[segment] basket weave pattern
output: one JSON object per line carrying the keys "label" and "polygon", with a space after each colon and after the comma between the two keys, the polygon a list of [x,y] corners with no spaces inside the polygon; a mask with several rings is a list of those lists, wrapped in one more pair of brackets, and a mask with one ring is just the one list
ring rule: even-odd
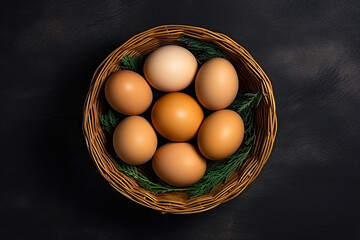
{"label": "basket weave pattern", "polygon": [[[258,175],[269,157],[274,143],[277,129],[277,122],[274,96],[270,80],[261,68],[252,57],[244,48],[224,34],[214,32],[199,27],[180,25],[162,25],[136,35],[116,49],[101,63],[94,73],[85,102],[83,117],[83,130],[88,150],[100,173],[115,189],[128,198],[147,207],[163,212],[185,214],[201,212],[215,207],[238,196]],[[262,91],[263,99],[254,114],[255,126],[257,138],[255,145],[241,167],[234,172],[226,183],[221,184],[211,193],[194,198],[189,198],[187,193],[179,192],[174,192],[159,194],[154,194],[138,185],[136,181],[116,169],[116,162],[114,158],[108,151],[112,146],[112,142],[108,140],[99,120],[99,115],[102,111],[102,103],[101,98],[105,82],[109,75],[120,69],[120,62],[123,56],[129,56],[146,55],[163,45],[174,44],[178,45],[182,44],[176,40],[183,36],[187,36],[203,41],[214,43],[223,50],[236,69],[239,76],[239,89],[243,92],[254,92]]]}

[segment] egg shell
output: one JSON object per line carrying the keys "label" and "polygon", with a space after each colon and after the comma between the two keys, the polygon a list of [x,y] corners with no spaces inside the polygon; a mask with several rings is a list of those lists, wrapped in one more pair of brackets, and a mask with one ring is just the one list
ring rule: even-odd
{"label": "egg shell", "polygon": [[130,116],[121,121],[116,128],[113,135],[113,146],[116,153],[120,159],[127,163],[131,165],[139,165],[144,163],[151,159],[155,152],[157,147],[157,137],[155,131],[147,120],[139,116]]}
{"label": "egg shell", "polygon": [[200,126],[204,116],[203,112],[199,104],[190,96],[184,93],[175,92],[173,93],[169,93],[161,97],[154,105],[152,109],[151,116],[152,122],[156,130],[164,137],[174,141],[185,141],[193,138],[196,134]]}
{"label": "egg shell", "polygon": [[200,103],[205,107],[211,110],[218,110],[223,109],[230,105],[234,100],[237,94],[238,90],[238,76],[235,69],[231,63],[227,60],[222,58],[214,58],[206,62],[205,62],[199,70],[195,82],[195,89],[197,97]]}
{"label": "egg shell", "polygon": [[188,143],[181,142],[179,143],[169,143],[162,146],[157,150],[153,158],[152,163],[153,168],[158,177],[167,183],[174,186],[182,187],[191,185],[195,183],[200,180],[205,173],[206,169],[206,161],[192,145]]}
{"label": "egg shell", "polygon": [[174,45],[168,45],[159,48],[150,54],[147,58],[144,64],[144,73],[145,77],[152,86],[157,89],[163,91],[168,92],[172,92],[179,91],[185,88],[190,85],[195,78],[197,69],[197,63],[196,59],[192,53],[188,50],[182,47]]}
{"label": "egg shell", "polygon": [[198,137],[198,146],[202,154],[207,158],[213,160],[221,160],[234,154],[240,146],[243,140],[244,136],[244,124],[242,119],[239,114],[231,110],[226,109],[214,112],[205,119],[201,126],[199,130]]}
{"label": "egg shell", "polygon": [[112,108],[121,113],[127,115],[137,115],[142,113],[148,109],[151,104],[153,96],[152,91],[150,87],[146,81],[142,76],[135,72],[127,70],[120,70],[120,71],[113,73],[108,79],[105,86],[105,95],[108,102]]}

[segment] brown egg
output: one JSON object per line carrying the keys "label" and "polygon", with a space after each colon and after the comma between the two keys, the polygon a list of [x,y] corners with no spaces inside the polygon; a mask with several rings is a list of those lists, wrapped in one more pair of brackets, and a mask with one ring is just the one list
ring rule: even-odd
{"label": "brown egg", "polygon": [[105,87],[105,95],[108,102],[112,108],[119,112],[123,114],[130,115],[137,115],[142,113],[147,110],[150,105],[152,101],[152,91],[150,87],[144,78],[140,75],[135,72],[127,70],[122,70],[112,74],[107,81]]}
{"label": "brown egg", "polygon": [[242,119],[239,114],[231,110],[226,109],[214,112],[204,120],[199,130],[198,137],[198,146],[202,154],[207,158],[213,160],[220,160],[230,156],[235,153],[240,146],[242,142],[244,135],[244,124]]}
{"label": "brown egg", "polygon": [[176,141],[185,141],[193,138],[196,134],[203,119],[203,112],[200,106],[193,98],[186,94],[178,92],[170,93],[163,96],[154,104],[151,115],[152,122],[156,130],[163,136],[171,140]]}
{"label": "brown egg", "polygon": [[198,72],[195,82],[195,88],[197,97],[201,104],[205,107],[212,110],[218,110],[223,109],[230,105],[236,97],[238,90],[238,77],[235,69],[231,63],[227,60],[222,58],[214,58],[206,62],[205,62]]}
{"label": "brown egg", "polygon": [[197,63],[196,59],[192,53],[188,50],[182,47],[174,45],[168,45],[159,48],[150,54],[147,58],[144,65],[144,73],[145,77],[152,86],[157,89],[163,91],[168,92],[172,92],[179,91],[189,86],[191,82],[195,79],[197,68]]}
{"label": "brown egg", "polygon": [[153,168],[158,177],[167,183],[174,186],[182,187],[191,185],[195,183],[202,178],[205,173],[206,169],[206,161],[197,151],[192,145],[188,143],[181,142],[179,143],[169,143],[164,145],[157,150],[153,158],[152,162]]}
{"label": "brown egg", "polygon": [[116,128],[113,135],[113,146],[118,157],[125,162],[131,165],[139,165],[144,163],[151,159],[156,150],[157,146],[157,137],[155,131],[147,120],[139,116],[130,116],[121,121]]}

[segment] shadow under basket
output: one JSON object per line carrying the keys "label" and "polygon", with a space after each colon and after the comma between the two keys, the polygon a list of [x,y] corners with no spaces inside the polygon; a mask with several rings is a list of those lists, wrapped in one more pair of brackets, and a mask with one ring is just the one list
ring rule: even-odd
{"label": "shadow under basket", "polygon": [[[238,196],[258,175],[269,157],[274,143],[277,129],[277,123],[275,101],[270,80],[258,64],[245,49],[226,35],[198,27],[181,25],[163,25],[145,31],[136,35],[116,49],[103,61],[94,73],[86,99],[84,107],[83,120],[83,130],[88,150],[100,173],[115,189],[128,198],[144,206],[166,213],[187,214],[201,212],[211,209]],[[122,57],[129,56],[146,55],[163,45],[173,44],[180,45],[179,38],[185,36],[202,41],[215,43],[226,54],[228,59],[235,67],[239,76],[239,88],[245,92],[261,92],[263,96],[260,105],[255,109],[254,116],[255,129],[257,138],[254,146],[242,165],[231,176],[228,181],[219,185],[215,190],[208,194],[190,199],[188,194],[184,192],[171,192],[159,194],[155,194],[139,186],[137,181],[119,171],[116,167],[116,159],[111,155],[112,141],[102,128],[98,116],[102,113],[104,84],[110,74],[120,69],[120,64]]]}

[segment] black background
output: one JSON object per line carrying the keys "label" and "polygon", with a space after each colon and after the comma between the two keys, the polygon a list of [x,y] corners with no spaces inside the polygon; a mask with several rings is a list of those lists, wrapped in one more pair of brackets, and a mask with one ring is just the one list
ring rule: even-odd
{"label": "black background", "polygon": [[[49,1],[0,1],[1,42],[0,47],[0,112],[1,116],[0,161],[0,239],[360,239],[359,221],[360,145],[360,1],[175,1],[136,1],[132,0],[92,1]],[[92,75],[98,65],[111,51],[135,34],[157,25],[174,23],[200,26],[226,34],[245,47],[261,65],[272,81],[276,98],[279,129],[272,155],[258,178],[237,198],[205,213],[189,215],[165,215],[132,202],[111,188],[97,171],[87,151],[81,129],[82,108]]]}

